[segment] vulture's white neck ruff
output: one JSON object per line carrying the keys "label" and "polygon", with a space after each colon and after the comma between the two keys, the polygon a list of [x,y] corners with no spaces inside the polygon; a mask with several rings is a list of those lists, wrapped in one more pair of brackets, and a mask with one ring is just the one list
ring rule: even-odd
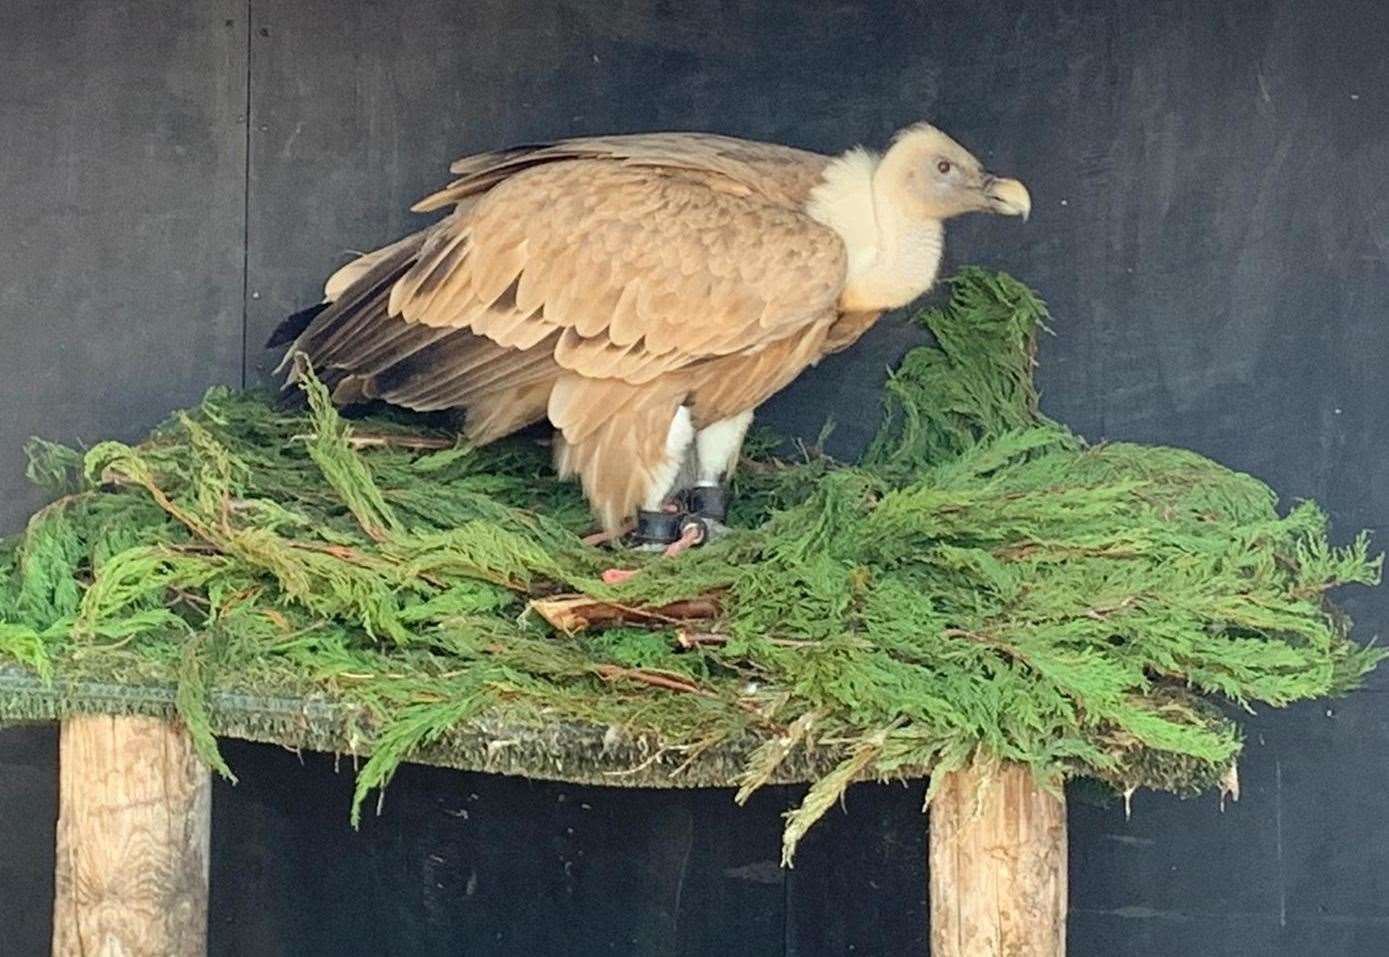
{"label": "vulture's white neck ruff", "polygon": [[943,225],[939,220],[909,221],[881,188],[875,188],[875,176],[882,158],[858,147],[829,162],[822,182],[813,190],[806,211],[811,217],[839,233],[848,251],[848,270],[839,308],[847,312],[874,312],[902,307],[924,293],[935,281],[943,248]]}

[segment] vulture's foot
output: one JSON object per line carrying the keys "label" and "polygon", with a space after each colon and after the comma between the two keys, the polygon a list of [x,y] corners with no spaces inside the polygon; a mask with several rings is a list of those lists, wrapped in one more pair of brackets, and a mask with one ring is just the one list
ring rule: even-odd
{"label": "vulture's foot", "polygon": [[731,530],[726,524],[728,504],[728,494],[725,487],[717,485],[697,485],[687,491],[685,496],[686,522],[701,524],[703,534],[695,544],[705,544],[723,536]]}
{"label": "vulture's foot", "polygon": [[[702,487],[695,490],[680,504],[667,504],[661,511],[638,510],[636,526],[630,538],[633,549],[640,551],[661,551],[663,557],[675,557],[692,548],[709,542],[730,530],[722,522],[725,512],[723,489],[716,487]],[[612,568],[602,572],[602,580],[609,584],[621,583],[635,574],[636,570]]]}
{"label": "vulture's foot", "polygon": [[667,550],[667,555],[676,554],[694,545],[706,544],[731,531],[726,524],[728,498],[726,488],[718,485],[695,485],[683,494],[685,512],[682,521],[682,540],[673,544]]}
{"label": "vulture's foot", "polygon": [[711,530],[709,524],[697,516],[686,515],[681,517],[680,534],[678,539],[666,546],[663,552],[664,557],[675,557],[682,553],[690,548],[703,544],[711,539]]}

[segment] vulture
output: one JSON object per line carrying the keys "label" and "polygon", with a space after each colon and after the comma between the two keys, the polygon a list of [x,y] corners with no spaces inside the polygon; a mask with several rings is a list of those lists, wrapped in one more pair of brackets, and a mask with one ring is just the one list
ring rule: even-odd
{"label": "vulture", "polygon": [[547,419],[554,430],[554,465],[563,477],[577,477],[598,522],[613,537],[633,526],[638,543],[675,548],[696,543],[723,519],[725,482],[757,407],[823,357],[854,344],[883,312],[905,306],[932,287],[940,264],[945,220],[977,211],[1027,218],[1031,197],[1021,181],[995,176],[953,138],[925,122],[900,131],[882,153],[855,148],[836,156],[714,134],[675,132],[573,138],[466,156],[451,164],[452,182],[413,206],[415,212],[448,211],[433,224],[346,264],[326,280],[323,301],[284,320],[267,345],[288,345],[286,391],[308,363],[341,406],[380,401],[418,411],[462,410],[465,438],[479,446]]}

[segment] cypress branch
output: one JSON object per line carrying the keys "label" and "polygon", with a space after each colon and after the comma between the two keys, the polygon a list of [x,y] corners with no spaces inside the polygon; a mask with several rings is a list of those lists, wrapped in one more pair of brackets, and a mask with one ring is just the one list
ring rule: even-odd
{"label": "cypress branch", "polygon": [[[218,770],[216,699],[330,702],[354,718],[343,734],[370,755],[357,780],[357,807],[407,759],[446,752],[469,730],[594,728],[603,748],[547,755],[531,773],[593,781],[619,753],[632,771],[667,766],[674,785],[692,764],[716,754],[740,800],[786,774],[811,775],[812,789],[786,822],[785,854],[854,779],[946,771],[979,759],[1024,762],[1051,788],[1067,777],[1093,777],[1125,792],[1143,785],[1189,793],[1226,781],[1241,746],[1233,709],[1284,705],[1349,690],[1384,656],[1349,640],[1349,623],[1327,600],[1339,586],[1378,584],[1382,564],[1363,535],[1345,548],[1329,544],[1326,517],[1312,502],[1282,512],[1265,484],[1188,451],[1120,443],[1092,446],[1039,413],[1030,371],[1046,305],[1010,277],[969,268],[951,281],[951,303],[919,316],[940,344],[910,352],[887,386],[884,425],[861,464],[845,466],[805,449],[794,462],[776,458],[773,443],[754,437],[736,480],[735,534],[671,561],[585,545],[588,511],[574,486],[553,479],[544,450],[518,439],[479,449],[389,415],[348,423],[309,375],[307,412],[278,411],[263,395],[216,389],[136,446],[104,442],[83,455],[45,442],[30,444],[31,476],[61,496],[0,548],[0,659],[70,688],[130,682],[164,686],[202,753]],[[641,569],[623,585],[604,585],[600,571],[615,562]],[[478,767],[513,744],[499,731]]]}

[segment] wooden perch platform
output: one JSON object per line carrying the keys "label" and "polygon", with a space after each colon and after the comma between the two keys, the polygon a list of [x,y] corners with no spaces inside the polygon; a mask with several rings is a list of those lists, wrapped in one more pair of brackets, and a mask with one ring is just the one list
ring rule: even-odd
{"label": "wooden perch platform", "polygon": [[[167,720],[142,716],[77,715],[63,720],[60,747],[60,814],[57,836],[53,957],[99,954],[117,957],[203,957],[207,952],[208,861],[210,825],[210,776],[181,726]],[[1064,957],[1067,902],[1067,838],[1064,800],[1038,788],[1029,770],[1016,764],[987,770],[969,769],[951,773],[939,788],[930,808],[929,851],[930,955],[940,957]],[[614,680],[632,677],[625,673],[604,676]]]}

